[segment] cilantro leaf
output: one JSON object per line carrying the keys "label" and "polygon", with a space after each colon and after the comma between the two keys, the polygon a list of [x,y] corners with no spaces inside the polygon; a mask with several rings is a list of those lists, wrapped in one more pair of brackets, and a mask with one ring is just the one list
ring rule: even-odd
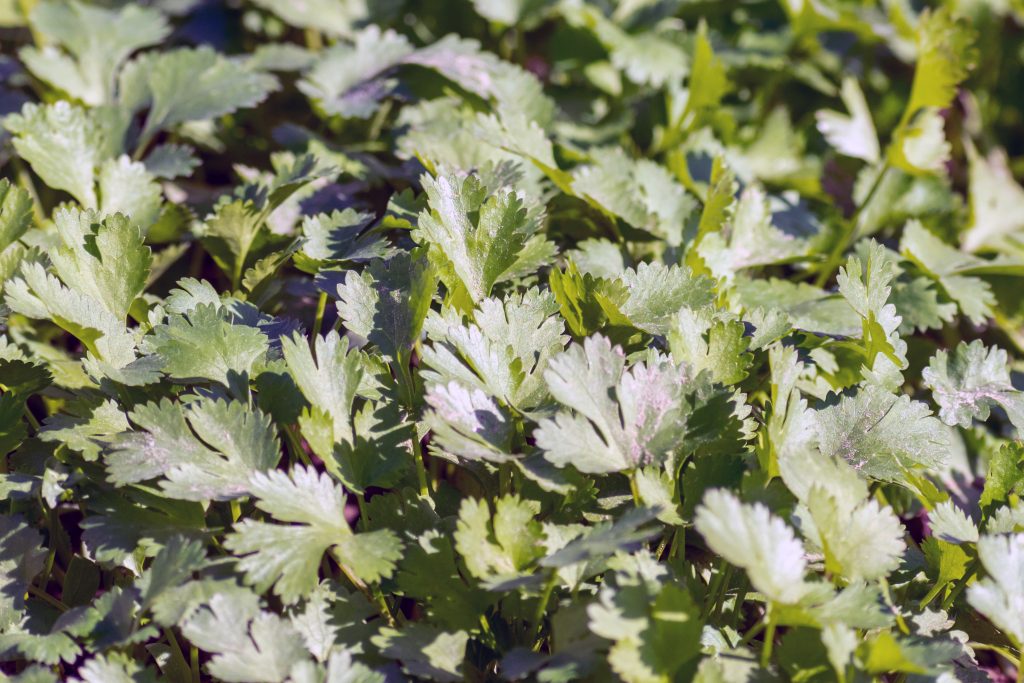
{"label": "cilantro leaf", "polygon": [[227,547],[241,556],[238,564],[247,581],[261,592],[271,587],[288,604],[310,593],[317,586],[319,566],[324,553],[328,552],[363,581],[372,582],[391,575],[401,552],[401,543],[393,532],[386,529],[354,535],[343,516],[344,496],[341,488],[333,483],[327,475],[317,474],[315,470],[299,466],[288,474],[275,470],[251,475],[249,486],[259,508],[285,525],[244,519],[227,538]]}
{"label": "cilantro leaf", "polygon": [[624,353],[602,336],[587,338],[582,345],[573,345],[550,361],[544,376],[552,396],[571,411],[561,411],[554,417],[541,420],[534,436],[546,459],[560,467],[571,465],[582,472],[595,474],[626,471],[646,465],[664,462],[681,442],[687,412],[683,399],[684,372],[670,362],[655,360],[639,363],[626,370]]}
{"label": "cilantro leaf", "polygon": [[933,396],[940,407],[939,417],[947,424],[969,427],[973,419],[986,420],[993,405],[1003,408],[1014,425],[1019,429],[1024,428],[1024,399],[1011,383],[1007,365],[1007,353],[1000,348],[988,348],[978,339],[969,344],[962,342],[950,354],[944,350],[938,351],[921,374],[926,386],[932,390]]}

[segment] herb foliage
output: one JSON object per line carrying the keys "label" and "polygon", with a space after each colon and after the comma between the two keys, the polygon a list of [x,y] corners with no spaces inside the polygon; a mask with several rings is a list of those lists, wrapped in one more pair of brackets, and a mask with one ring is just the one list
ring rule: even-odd
{"label": "herb foliage", "polygon": [[535,0],[343,0],[113,3],[76,0],[0,0],[5,54],[0,71],[0,491],[0,679],[23,683],[449,681],[984,681],[1017,677],[1024,645],[1024,399],[1018,374],[1024,341],[1024,201],[1019,60],[1024,7],[1017,0],[731,2]]}

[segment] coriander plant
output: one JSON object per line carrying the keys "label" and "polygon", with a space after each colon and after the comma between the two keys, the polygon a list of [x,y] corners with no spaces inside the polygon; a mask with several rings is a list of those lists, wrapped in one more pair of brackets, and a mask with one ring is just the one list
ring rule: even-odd
{"label": "coriander plant", "polygon": [[1017,0],[197,0],[0,0],[0,682],[318,683],[415,681],[975,682],[1024,680],[1024,392],[1024,137],[1024,4]]}

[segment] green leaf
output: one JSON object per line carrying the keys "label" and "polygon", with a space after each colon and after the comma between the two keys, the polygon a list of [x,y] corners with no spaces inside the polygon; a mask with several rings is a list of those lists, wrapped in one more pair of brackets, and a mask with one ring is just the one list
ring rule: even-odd
{"label": "green leaf", "polygon": [[698,253],[706,266],[716,278],[731,282],[737,273],[743,270],[775,264],[791,263],[806,258],[810,246],[807,240],[786,233],[773,225],[767,197],[759,186],[749,186],[742,192],[731,217],[720,229],[705,235],[698,248]]}
{"label": "green leaf", "polygon": [[374,261],[360,274],[353,271],[348,272],[343,284],[337,285],[338,312],[348,328],[377,346],[381,353],[394,360],[404,357],[418,339],[436,288],[435,272],[424,259],[400,254],[387,261]]}
{"label": "green leaf", "polygon": [[455,545],[471,574],[478,579],[496,582],[530,574],[529,567],[542,555],[544,534],[540,523],[536,520],[537,506],[512,495],[495,500],[493,518],[486,502],[481,500],[464,499],[461,503],[455,537]]}
{"label": "green leaf", "polygon": [[696,202],[665,168],[646,159],[638,160],[631,159],[619,147],[596,150],[592,155],[592,163],[576,168],[573,173],[573,192],[593,203],[613,219],[620,218],[631,226],[665,240],[669,246],[676,247],[682,245],[684,225],[696,207]]}
{"label": "green leaf", "polygon": [[69,679],[73,683],[149,683],[156,680],[156,672],[148,668],[143,668],[140,664],[121,655],[113,654],[109,656],[99,655],[83,663],[78,670],[78,677]]}
{"label": "green leaf", "polygon": [[511,442],[515,429],[510,415],[486,394],[478,389],[470,390],[453,380],[446,385],[438,385],[430,388],[425,396],[425,402],[432,408],[423,417],[441,448],[457,456],[471,460],[484,460],[495,463],[510,461]]}
{"label": "green leaf", "polygon": [[455,381],[468,388],[476,388],[520,410],[536,409],[548,399],[548,392],[543,380],[549,361],[563,349],[567,340],[553,297],[532,288],[521,294],[511,294],[503,299],[489,298],[481,301],[472,313],[474,322],[466,324],[455,310],[445,308],[440,315],[431,313],[425,324],[426,335],[432,344],[422,348],[422,357],[430,369],[420,371],[424,381],[435,384]]}
{"label": "green leaf", "polygon": [[988,576],[970,586],[967,593],[969,603],[1008,635],[1018,649],[1024,641],[1024,614],[1016,608],[1024,598],[1021,594],[1024,576],[1024,534],[984,536],[977,542],[978,557]]}
{"label": "green leaf", "polygon": [[28,68],[39,78],[87,105],[113,104],[117,73],[127,58],[138,49],[155,44],[167,37],[171,28],[161,12],[152,8],[130,5],[117,10],[89,5],[72,0],[66,3],[47,0],[33,6],[29,21],[35,31],[61,47],[63,51],[52,45],[40,49],[33,47],[23,48],[19,55]]}
{"label": "green leaf", "polygon": [[0,589],[2,593],[0,600],[0,628],[6,628],[18,621],[20,614],[25,608],[24,594],[32,580],[43,568],[47,551],[42,545],[43,540],[39,533],[25,522],[20,516],[4,515],[0,519],[0,565],[3,570],[0,574]]}
{"label": "green leaf", "polygon": [[990,456],[985,477],[985,485],[979,501],[979,506],[988,515],[996,504],[1007,502],[1012,493],[1019,492],[1024,484],[1024,469],[1021,464],[1024,459],[1024,444],[1017,441],[1004,444],[994,453]]}
{"label": "green leaf", "polygon": [[671,327],[676,313],[685,309],[699,309],[712,303],[714,296],[713,283],[709,278],[693,275],[686,266],[665,266],[657,262],[649,264],[642,263],[635,269],[626,269],[618,279],[625,287],[627,295],[618,310],[637,328],[653,334],[665,334]]}
{"label": "green leaf", "polygon": [[831,110],[819,110],[816,115],[818,129],[826,139],[839,153],[874,164],[880,160],[880,151],[878,139],[871,113],[860,86],[855,78],[848,76],[843,79],[841,87],[841,97],[849,115]]}
{"label": "green leaf", "polygon": [[906,395],[896,396],[879,387],[868,384],[851,396],[842,396],[836,404],[818,411],[815,415],[822,453],[843,459],[864,476],[883,481],[905,483],[907,473],[917,469],[928,470],[939,467],[946,461],[949,445],[948,432],[923,403],[913,401]]}
{"label": "green leaf", "polygon": [[64,286],[57,278],[47,273],[41,264],[34,262],[22,265],[20,274],[5,284],[5,301],[11,309],[32,319],[50,320],[82,342],[88,350],[99,359],[117,367],[124,367],[136,359],[134,337],[127,329],[123,318],[116,317],[97,299]]}
{"label": "green leaf", "polygon": [[900,246],[901,252],[917,265],[924,273],[936,281],[948,297],[957,304],[961,312],[976,324],[981,324],[990,317],[995,300],[988,283],[979,278],[968,276],[972,269],[985,265],[984,261],[953,248],[931,233],[919,221],[911,221],[905,226]]}
{"label": "green leaf", "polygon": [[865,361],[865,368],[871,371],[864,376],[878,378],[879,384],[892,387],[899,386],[903,377],[897,373],[906,366],[906,344],[897,336],[901,321],[893,304],[887,302],[892,290],[890,285],[896,274],[894,256],[881,245],[872,240],[864,244],[863,256],[851,255],[846,266],[840,269],[837,280],[839,290],[845,300],[861,319],[860,349]]}
{"label": "green leaf", "polygon": [[21,188],[14,186],[6,179],[0,179],[0,253],[19,240],[31,226],[33,219],[33,208],[32,199],[28,192]]}
{"label": "green leaf", "polygon": [[555,417],[541,420],[534,436],[546,459],[560,467],[571,465],[582,472],[595,474],[628,471],[638,467],[665,462],[681,442],[687,409],[683,401],[684,371],[665,361],[653,360],[636,364],[627,370],[623,351],[600,335],[585,340],[583,345],[573,345],[550,361],[545,376],[551,395],[570,411],[559,412]]}
{"label": "green leaf", "polygon": [[385,259],[393,256],[393,250],[384,238],[372,231],[365,230],[372,220],[371,215],[349,209],[328,214],[319,214],[315,216],[308,216],[303,220],[302,231],[307,240],[301,246],[302,254],[315,263],[317,269],[327,262],[367,262],[376,259]]}
{"label": "green leaf", "polygon": [[398,84],[396,80],[385,76],[389,70],[398,65],[413,52],[413,47],[405,37],[391,30],[382,31],[376,26],[370,26],[355,35],[353,43],[339,43],[324,51],[317,61],[297,84],[298,89],[311,99],[328,114],[349,118],[368,118],[374,113],[384,98],[388,97]]}
{"label": "green leaf", "polygon": [[312,352],[305,337],[297,335],[281,340],[281,347],[286,362],[296,384],[310,403],[315,414],[319,413],[329,417],[332,436],[330,442],[322,452],[330,452],[335,442],[343,440],[353,441],[351,410],[363,372],[360,356],[356,351],[349,352],[348,340],[340,337],[334,330],[325,335],[315,338]]}
{"label": "green leaf", "polygon": [[163,369],[170,377],[181,380],[198,379],[214,381],[230,387],[242,376],[250,375],[258,362],[262,361],[268,351],[268,338],[257,329],[231,322],[231,314],[218,306],[201,304],[188,314],[170,316],[168,322],[155,328],[153,337],[148,338],[150,352],[157,354],[163,359]]}
{"label": "green leaf", "polygon": [[218,117],[241,108],[252,107],[261,102],[278,87],[277,80],[271,75],[250,70],[240,63],[228,59],[207,46],[196,48],[182,48],[165,52],[149,52],[137,57],[125,65],[120,75],[119,88],[121,105],[132,112],[148,109],[140,137],[144,141],[149,140],[156,132],[168,129],[182,123]]}
{"label": "green leaf", "polygon": [[19,155],[27,161],[48,186],[68,192],[86,208],[95,209],[99,206],[95,183],[98,168],[106,161],[113,158],[120,152],[125,123],[118,113],[98,109],[86,110],[64,101],[48,105],[26,104],[19,114],[9,115],[3,125],[14,135],[13,144]]}
{"label": "green leaf", "polygon": [[707,21],[701,20],[698,26],[694,47],[686,104],[686,111],[695,113],[718,107],[723,97],[731,91],[732,85],[729,80],[727,66],[721,58],[715,55],[708,33]]}
{"label": "green leaf", "polygon": [[128,430],[129,426],[127,419],[115,400],[106,400],[96,405],[88,407],[80,414],[63,415],[58,413],[47,419],[43,429],[39,431],[38,437],[43,441],[61,444],[74,451],[81,453],[87,461],[96,461],[102,448],[118,434]]}
{"label": "green leaf", "polygon": [[201,649],[213,654],[206,667],[210,675],[228,682],[283,683],[294,666],[309,657],[297,632],[288,621],[274,614],[260,610],[256,596],[251,594],[215,595],[182,624],[182,634]]}
{"label": "green leaf", "polygon": [[129,414],[129,419],[144,431],[127,431],[115,439],[106,460],[111,480],[118,486],[163,477],[161,488],[169,497],[198,501],[230,499],[249,494],[250,474],[267,471],[276,465],[280,457],[279,444],[269,418],[259,411],[237,401],[200,399],[185,406],[165,400],[158,403],[151,403],[138,407]]}
{"label": "green leaf", "polygon": [[736,384],[746,378],[754,357],[747,351],[750,341],[745,335],[745,327],[739,320],[714,320],[709,312],[698,312],[682,309],[676,318],[675,326],[667,333],[673,359],[680,364],[685,364],[695,376],[706,369],[715,381],[727,385]]}
{"label": "green leaf", "polygon": [[701,626],[698,609],[690,595],[678,585],[662,585],[635,571],[619,570],[602,585],[597,602],[588,606],[589,629],[598,636],[614,642],[607,656],[611,667],[624,681],[645,681],[670,679],[688,661],[697,656]]}
{"label": "green leaf", "polygon": [[273,13],[289,24],[300,27],[324,32],[330,35],[346,37],[354,33],[356,27],[363,25],[372,19],[384,19],[395,7],[394,0],[384,0],[375,3],[355,2],[350,1],[339,3],[332,0],[309,0],[303,4],[281,4],[273,0],[255,0],[255,4]]}
{"label": "green leaf", "polygon": [[463,631],[447,632],[424,623],[411,623],[400,631],[390,628],[383,628],[371,641],[379,648],[384,656],[400,661],[404,672],[409,675],[443,683],[454,683],[463,680],[462,667],[469,635]]}
{"label": "green leaf", "polygon": [[956,17],[946,7],[938,10],[924,12],[920,18],[917,33],[917,60],[910,97],[904,113],[904,122],[923,108],[947,108],[955,96],[957,87],[967,75],[976,57],[976,52],[972,46],[974,34],[969,25]]}
{"label": "green leaf", "polygon": [[451,285],[461,285],[475,303],[489,295],[493,286],[515,263],[527,240],[536,229],[519,194],[508,189],[490,194],[477,175],[469,175],[462,179],[451,173],[443,173],[435,177],[425,176],[421,180],[429,201],[429,210],[420,214],[418,225],[419,239],[430,244],[434,253],[439,253],[457,278]]}
{"label": "green leaf", "polygon": [[877,501],[865,501],[852,508],[830,495],[825,488],[816,486],[811,490],[807,503],[818,537],[818,544],[824,548],[827,567],[851,581],[882,579],[899,566],[906,546],[903,540],[904,528],[890,507],[881,507]]}
{"label": "green leaf", "polygon": [[1018,430],[1024,430],[1024,397],[1011,383],[1006,352],[998,347],[987,348],[980,339],[969,343],[961,342],[950,355],[946,350],[939,350],[922,373],[925,386],[931,389],[933,397],[940,407],[939,417],[947,424],[969,427],[974,419],[987,420],[992,406],[1001,407]]}
{"label": "green leaf", "polygon": [[806,570],[804,547],[784,521],[773,516],[763,504],[747,505],[730,493],[721,489],[714,489],[705,494],[702,504],[697,508],[694,524],[711,549],[730,563],[746,570],[752,586],[774,602],[789,604],[799,602],[810,588],[804,581]]}
{"label": "green leaf", "polygon": [[94,211],[62,210],[55,212],[54,221],[61,238],[61,246],[50,251],[49,255],[56,273],[65,284],[102,305],[115,318],[124,320],[135,301],[143,292],[150,272],[152,258],[150,248],[144,245],[144,237],[139,228],[123,215],[117,214],[101,219]]}
{"label": "green leaf", "polygon": [[337,560],[364,581],[371,582],[390,576],[401,553],[401,543],[391,530],[381,530],[355,535],[350,529],[343,515],[345,497],[341,488],[333,483],[328,476],[298,465],[288,474],[275,470],[251,475],[249,487],[258,507],[283,525],[249,519],[242,520],[227,538],[226,547],[242,556],[238,564],[248,583],[263,592],[272,587],[285,603],[292,603],[309,594],[318,584],[318,570],[324,553],[330,551]]}
{"label": "green leaf", "polygon": [[1024,189],[1016,181],[1009,167],[1005,150],[1000,149],[992,150],[987,157],[982,157],[972,145],[966,145],[969,164],[969,178],[970,224],[962,236],[962,247],[969,252],[994,250],[999,251],[1019,251],[1019,241],[1016,235],[1022,227],[1021,211],[1024,206]]}

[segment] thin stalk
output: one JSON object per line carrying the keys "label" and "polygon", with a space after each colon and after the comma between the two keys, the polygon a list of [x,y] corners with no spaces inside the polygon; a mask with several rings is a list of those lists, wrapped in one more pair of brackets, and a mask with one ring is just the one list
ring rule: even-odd
{"label": "thin stalk", "polygon": [[320,334],[322,328],[324,316],[326,310],[327,298],[327,292],[321,292],[318,299],[316,314],[312,333],[311,342]]}
{"label": "thin stalk", "polygon": [[307,28],[304,32],[305,43],[308,49],[313,52],[320,51],[323,47],[323,42],[321,33],[317,30],[313,28]]}
{"label": "thin stalk", "polygon": [[377,140],[380,136],[381,132],[393,105],[393,100],[385,100],[374,115],[369,129],[368,138],[371,140]]}
{"label": "thin stalk", "polygon": [[971,641],[966,645],[975,650],[985,650],[993,652],[1004,658],[1017,668],[1019,681],[1024,681],[1020,676],[1022,658],[1014,655],[1006,648],[999,646]]}
{"label": "thin stalk", "polygon": [[380,614],[387,622],[389,626],[394,627],[396,622],[386,601],[380,593],[376,594],[343,563],[338,562],[338,565],[342,572],[354,587],[362,593],[370,603],[377,607]]}
{"label": "thin stalk", "polygon": [[192,683],[200,683],[201,679],[201,676],[199,660],[199,649],[193,645],[190,648],[190,666],[192,679]]}
{"label": "thin stalk", "polygon": [[[395,363],[395,368],[399,385],[399,389],[403,402],[410,417],[415,414],[414,387],[412,375],[406,354],[400,354]],[[414,434],[413,439],[414,462],[421,496],[427,496],[431,494],[421,446],[418,434]]]}
{"label": "thin stalk", "polygon": [[46,602],[60,611],[63,612],[67,611],[69,607],[61,601],[50,595],[44,590],[40,589],[34,585],[30,584],[28,587],[28,592],[34,596]]}
{"label": "thin stalk", "polygon": [[30,173],[23,160],[17,156],[13,156],[12,161],[15,169],[18,185],[28,192],[31,198],[32,202],[33,217],[37,225],[42,225],[46,218],[42,203]]}
{"label": "thin stalk", "polygon": [[172,659],[176,660],[180,665],[189,668],[189,666],[179,643],[171,628],[164,628],[163,632],[168,643],[173,650]]}
{"label": "thin stalk", "polygon": [[669,528],[663,533],[655,553],[655,556],[660,562],[670,541],[670,539],[674,537],[675,529]]}
{"label": "thin stalk", "polygon": [[889,162],[885,162],[864,200],[844,227],[843,233],[832,248],[826,261],[819,273],[815,281],[816,286],[821,287],[825,284],[841,264],[843,255],[856,236],[860,217],[863,210],[870,202],[890,169]]}
{"label": "thin stalk", "polygon": [[367,523],[367,518],[364,498],[363,494],[355,493],[354,495],[359,511],[359,522],[360,528],[364,531],[366,531]]}
{"label": "thin stalk", "polygon": [[770,665],[776,628],[775,615],[770,603],[766,612],[766,620],[767,620],[761,656],[761,667],[766,668]]}
{"label": "thin stalk", "polygon": [[552,594],[558,582],[558,571],[553,568],[544,587],[540,598],[533,615],[533,651],[539,651],[541,643],[540,637],[545,613]]}
{"label": "thin stalk", "polygon": [[30,425],[33,431],[33,433],[38,432],[41,428],[41,424],[31,411],[26,403],[23,413],[26,419]]}
{"label": "thin stalk", "polygon": [[430,495],[430,490],[421,445],[418,436],[414,434],[413,441],[413,454],[420,494],[425,497]]}
{"label": "thin stalk", "polygon": [[284,432],[289,448],[293,455],[293,459],[296,458],[308,467],[312,467],[312,462],[302,446],[301,442],[296,434],[292,425],[284,425]]}
{"label": "thin stalk", "polygon": [[241,515],[241,510],[239,501],[237,499],[233,499],[229,501],[231,517],[233,523],[237,523]]}
{"label": "thin stalk", "polygon": [[959,579],[953,589],[943,601],[942,605],[942,609],[948,611],[952,606],[956,599],[960,595],[977,572],[977,565],[973,564],[969,570]]}
{"label": "thin stalk", "polygon": [[642,502],[636,480],[636,470],[635,469],[628,471],[628,476],[632,498],[636,507],[642,507]]}
{"label": "thin stalk", "polygon": [[702,617],[705,619],[711,615],[717,601],[717,597],[725,581],[727,563],[722,559],[719,563],[716,574],[711,581],[704,606]]}
{"label": "thin stalk", "polygon": [[903,635],[910,635],[910,630],[892,599],[889,585],[887,579],[881,578],[880,583],[886,603],[892,611],[895,617],[898,626]]}
{"label": "thin stalk", "polygon": [[47,585],[53,568],[56,555],[56,546],[51,527],[51,547],[48,552],[46,560],[39,584],[39,585],[44,592]]}
{"label": "thin stalk", "polygon": [[499,496],[505,496],[512,493],[512,466],[508,463],[502,463],[498,465],[499,485]]}
{"label": "thin stalk", "polygon": [[1024,352],[1024,334],[1017,330],[1012,322],[1007,316],[997,309],[993,309],[993,320],[1000,329],[1014,345],[1018,351]]}
{"label": "thin stalk", "polygon": [[719,584],[718,591],[711,604],[711,610],[708,615],[709,618],[716,616],[720,611],[733,574],[733,566],[727,564],[722,572],[723,577]]}

